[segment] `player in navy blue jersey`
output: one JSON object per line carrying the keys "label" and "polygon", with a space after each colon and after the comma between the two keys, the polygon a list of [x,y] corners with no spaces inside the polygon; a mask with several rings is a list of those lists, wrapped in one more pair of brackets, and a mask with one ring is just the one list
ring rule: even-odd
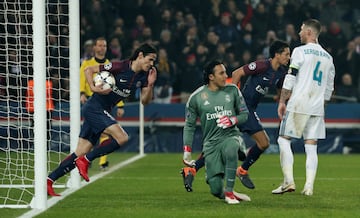
{"label": "player in navy blue jersey", "polygon": [[[287,71],[288,65],[290,58],[290,50],[289,45],[285,42],[277,40],[273,42],[270,48],[270,52],[271,58],[264,60],[258,60],[245,65],[232,72],[232,83],[237,84],[240,82],[241,77],[248,76],[247,80],[241,90],[249,111],[248,121],[238,126],[241,131],[247,133],[255,140],[256,144],[250,148],[242,165],[237,168],[237,175],[245,187],[252,189],[256,188],[255,187],[248,174],[248,169],[260,156],[269,146],[269,138],[262,125],[259,118],[256,113],[257,106],[263,97],[268,93],[269,89],[274,88],[280,90]],[[182,169],[182,173],[184,181],[184,186],[187,191],[192,191],[192,183],[194,172],[204,166],[204,161],[201,154],[200,158],[195,162],[194,166],[189,166]],[[243,153],[239,150],[239,154]]]}
{"label": "player in navy blue jersey", "polygon": [[[59,194],[55,193],[52,186],[56,180],[77,167],[81,176],[87,181],[89,181],[88,173],[88,168],[91,161],[103,155],[109,154],[117,149],[128,141],[128,135],[110,113],[113,107],[120,101],[125,99],[130,96],[134,95],[137,89],[141,87],[141,103],[145,105],[149,103],[153,96],[153,87],[158,73],[154,67],[154,63],[157,57],[157,52],[155,48],[148,44],[143,44],[135,50],[131,57],[127,60],[94,66],[89,67],[85,69],[86,78],[94,94],[90,98],[85,104],[82,109],[84,120],[80,133],[77,147],[75,151],[64,159],[56,169],[49,174],[47,181],[47,193],[51,196],[59,196]],[[102,71],[108,71],[115,76],[116,84],[113,88],[104,89],[100,86],[95,86],[93,82],[93,74]],[[92,150],[91,150],[100,137],[101,133],[109,135],[109,139],[104,141]]]}

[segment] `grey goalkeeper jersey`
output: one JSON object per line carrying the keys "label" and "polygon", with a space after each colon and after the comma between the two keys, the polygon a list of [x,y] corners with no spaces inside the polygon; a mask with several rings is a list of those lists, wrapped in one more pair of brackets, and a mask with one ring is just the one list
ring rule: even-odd
{"label": "grey goalkeeper jersey", "polygon": [[236,116],[239,124],[240,124],[246,121],[248,117],[248,110],[242,95],[237,87],[232,84],[227,84],[226,86],[218,91],[210,91],[206,85],[200,87],[190,96],[186,105],[186,114],[185,125],[183,131],[183,139],[184,145],[192,146],[193,139],[196,126],[197,119],[200,118],[201,127],[203,134],[203,153],[210,149],[210,150],[226,137],[237,136],[241,134],[239,130],[235,125],[229,128],[225,129],[217,126],[216,120],[220,117],[224,115],[231,117],[232,116]]}

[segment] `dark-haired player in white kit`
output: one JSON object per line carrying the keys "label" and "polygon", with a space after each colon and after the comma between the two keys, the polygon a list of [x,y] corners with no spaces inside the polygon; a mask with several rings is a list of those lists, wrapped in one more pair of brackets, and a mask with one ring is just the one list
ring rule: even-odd
{"label": "dark-haired player in white kit", "polygon": [[[281,89],[283,80],[287,71],[287,65],[290,59],[290,50],[289,45],[285,42],[277,40],[273,42],[270,48],[270,52],[271,58],[264,60],[258,60],[245,65],[235,70],[232,74],[232,82],[237,85],[242,77],[247,75],[249,76],[242,90],[242,93],[249,111],[249,119],[244,123],[238,125],[240,131],[248,134],[255,140],[256,144],[250,148],[242,165],[237,168],[237,175],[245,187],[252,189],[256,188],[255,187],[248,174],[248,170],[268,147],[270,143],[268,136],[263,127],[256,113],[256,109],[260,101],[267,93],[270,88]],[[184,181],[185,188],[188,192],[192,192],[192,183],[194,175],[198,169],[204,166],[204,161],[202,155],[195,163],[194,167],[190,166],[182,169],[182,173]]]}
{"label": "dark-haired player in white kit", "polygon": [[[128,61],[126,60],[93,66],[89,67],[85,69],[86,79],[94,93],[85,104],[82,109],[84,120],[80,133],[77,147],[75,151],[64,159],[56,169],[49,174],[47,181],[47,193],[51,196],[59,196],[54,190],[52,186],[56,180],[77,167],[81,176],[87,181],[89,181],[88,172],[88,168],[91,161],[99,157],[110,153],[116,150],[128,141],[128,135],[110,113],[113,107],[120,101],[125,99],[130,96],[134,95],[137,89],[141,87],[141,102],[145,105],[149,103],[153,96],[153,86],[156,80],[157,72],[153,66],[157,56],[156,48],[146,43],[136,49]],[[102,71],[108,71],[114,75],[117,84],[112,88],[105,90],[93,84],[93,74]],[[90,152],[102,133],[109,135],[109,139],[102,142]]]}

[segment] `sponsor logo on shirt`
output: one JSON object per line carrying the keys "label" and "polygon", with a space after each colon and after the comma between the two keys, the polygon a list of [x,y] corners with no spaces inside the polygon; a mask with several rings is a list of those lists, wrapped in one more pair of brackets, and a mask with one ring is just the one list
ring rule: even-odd
{"label": "sponsor logo on shirt", "polygon": [[230,110],[226,110],[224,106],[214,106],[214,111],[216,112],[210,113],[206,113],[206,119],[208,120],[212,120],[220,118],[218,117],[227,116],[232,116],[232,111]]}
{"label": "sponsor logo on shirt", "polygon": [[263,95],[267,94],[268,92],[268,87],[262,88],[259,84],[255,89],[255,90]]}
{"label": "sponsor logo on shirt", "polygon": [[230,110],[225,110],[223,111],[219,111],[212,113],[206,113],[206,119],[208,120],[212,120],[220,118],[218,117],[227,116],[232,116],[232,111]]}
{"label": "sponsor logo on shirt", "polygon": [[120,90],[119,88],[115,86],[112,90],[113,92],[122,97],[127,98],[129,95],[130,97],[131,91],[132,90],[126,89]]}

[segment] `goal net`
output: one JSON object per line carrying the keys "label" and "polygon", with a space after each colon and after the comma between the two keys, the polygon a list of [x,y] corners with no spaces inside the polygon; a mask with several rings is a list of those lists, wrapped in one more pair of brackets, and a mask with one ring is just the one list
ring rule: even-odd
{"label": "goal net", "polygon": [[[46,209],[49,204],[46,191],[46,178],[50,171],[56,168],[63,158],[76,149],[80,127],[80,104],[79,75],[80,62],[79,29],[79,1],[59,0],[34,1],[30,0],[9,0],[0,2],[0,147],[0,208],[25,208]],[[70,187],[75,190],[81,187],[79,173],[74,169],[71,173],[61,178],[54,183],[54,188],[66,188]],[[139,122],[139,152],[138,156],[144,156],[144,109],[140,103]]]}
{"label": "goal net", "polygon": [[[0,2],[0,108],[0,207],[11,207],[16,208],[29,207],[35,195],[35,174],[34,162],[39,157],[35,157],[34,129],[37,125],[37,121],[34,117],[34,84],[34,75],[40,72],[35,72],[33,64],[34,56],[33,19],[35,23],[33,11],[33,0],[10,0]],[[68,1],[61,1],[46,0],[45,7],[45,55],[46,69],[44,73],[46,82],[46,95],[46,122],[45,126],[46,136],[44,141],[40,146],[46,147],[47,171],[54,169],[70,150],[69,99],[69,12]],[[57,186],[65,186],[68,176],[56,182]]]}

